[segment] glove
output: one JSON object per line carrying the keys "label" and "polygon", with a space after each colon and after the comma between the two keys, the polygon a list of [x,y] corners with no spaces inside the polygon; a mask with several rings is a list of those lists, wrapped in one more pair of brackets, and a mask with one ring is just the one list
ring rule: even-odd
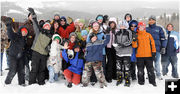
{"label": "glove", "polygon": [[28,11],[33,15],[35,15],[34,9],[32,8],[28,8]]}
{"label": "glove", "polygon": [[164,48],[162,48],[160,53],[163,54],[165,54],[166,49]]}
{"label": "glove", "polygon": [[70,17],[67,17],[67,21],[69,25],[70,24],[73,22],[73,19]]}
{"label": "glove", "polygon": [[133,41],[137,41],[137,37],[138,37],[136,34],[136,33],[132,35]]}
{"label": "glove", "polygon": [[152,56],[153,61],[155,61],[156,56],[156,52],[155,54],[153,51]]}
{"label": "glove", "polygon": [[180,52],[180,48],[179,47],[176,51],[176,53],[179,53]]}
{"label": "glove", "polygon": [[117,47],[119,45],[117,44],[113,44],[114,47]]}

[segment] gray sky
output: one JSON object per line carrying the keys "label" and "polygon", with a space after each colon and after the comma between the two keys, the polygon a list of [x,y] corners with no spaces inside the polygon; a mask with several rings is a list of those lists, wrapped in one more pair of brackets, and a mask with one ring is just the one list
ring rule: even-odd
{"label": "gray sky", "polygon": [[17,5],[25,9],[29,8],[27,7],[40,8],[57,8],[63,10],[73,10],[86,12],[93,13],[100,13],[98,12],[105,13],[121,11],[123,10],[124,11],[132,10],[138,8],[154,8],[171,9],[179,9],[179,0],[1,0],[1,2],[15,2],[16,4]]}

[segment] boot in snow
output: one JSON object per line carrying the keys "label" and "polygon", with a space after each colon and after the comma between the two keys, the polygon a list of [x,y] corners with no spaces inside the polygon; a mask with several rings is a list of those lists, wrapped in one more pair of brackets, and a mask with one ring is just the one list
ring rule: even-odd
{"label": "boot in snow", "polygon": [[73,87],[72,86],[72,83],[70,81],[67,86],[69,88]]}

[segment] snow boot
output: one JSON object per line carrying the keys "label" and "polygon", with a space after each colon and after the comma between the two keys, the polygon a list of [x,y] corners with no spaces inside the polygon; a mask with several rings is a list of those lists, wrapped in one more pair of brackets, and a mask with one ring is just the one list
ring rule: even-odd
{"label": "snow boot", "polygon": [[72,86],[72,83],[70,81],[67,86],[69,88],[73,87]]}

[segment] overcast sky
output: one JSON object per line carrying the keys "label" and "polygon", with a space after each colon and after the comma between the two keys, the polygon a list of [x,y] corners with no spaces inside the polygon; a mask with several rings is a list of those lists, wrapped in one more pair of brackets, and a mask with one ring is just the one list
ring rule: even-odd
{"label": "overcast sky", "polygon": [[0,2],[15,2],[16,4],[17,5],[25,9],[29,8],[27,7],[40,8],[59,8],[62,10],[70,10],[83,11],[91,13],[106,12],[111,12],[123,10],[126,11],[137,8],[155,8],[172,9],[179,9],[179,0],[1,0]]}

